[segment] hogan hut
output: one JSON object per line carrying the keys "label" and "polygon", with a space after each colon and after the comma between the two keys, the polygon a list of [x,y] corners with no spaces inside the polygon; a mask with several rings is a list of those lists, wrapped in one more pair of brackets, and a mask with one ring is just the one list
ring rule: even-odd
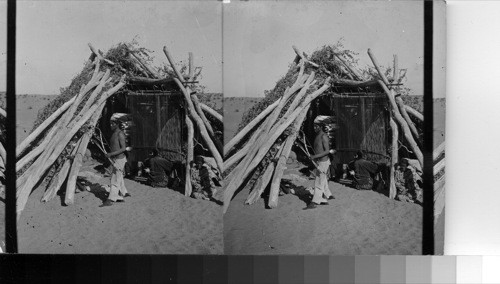
{"label": "hogan hut", "polygon": [[[369,159],[387,164],[389,168],[386,178],[390,198],[395,198],[394,166],[402,156],[414,159],[419,167],[423,168],[422,139],[422,114],[406,104],[400,94],[406,89],[401,85],[407,70],[399,70],[396,54],[393,67],[383,70],[373,53],[368,48],[368,54],[375,67],[360,71],[355,67],[357,62],[352,51],[343,50],[341,44],[325,46],[309,56],[294,46],[295,58],[285,76],[278,81],[274,89],[267,93],[264,99],[247,112],[242,121],[239,132],[224,146],[226,177],[224,192],[224,213],[235,194],[244,188],[249,191],[245,204],[254,204],[265,190],[269,190],[268,208],[277,208],[281,180],[289,154],[294,146],[309,154],[310,144],[306,137],[311,134],[313,119],[320,114],[328,121],[331,147],[338,150],[331,171],[338,171],[339,165],[351,161],[357,150],[365,150]],[[444,156],[444,146],[436,148],[435,158]],[[442,164],[436,163],[435,173],[444,171],[444,158]],[[437,183],[437,191],[443,191],[443,184]]]}
{"label": "hogan hut", "polygon": [[[59,192],[64,195],[64,204],[69,205],[74,203],[75,188],[80,186],[77,177],[82,164],[82,160],[89,147],[89,143],[95,145],[93,149],[105,154],[107,149],[104,137],[109,131],[109,119],[113,113],[122,113],[123,122],[129,126],[126,132],[130,145],[134,150],[128,152],[131,165],[145,158],[149,149],[156,148],[166,157],[183,165],[184,191],[186,196],[191,196],[190,164],[197,150],[214,158],[220,171],[224,168],[221,156],[222,147],[216,132],[221,129],[222,118],[219,113],[199,101],[197,79],[202,69],[193,66],[193,55],[189,52],[189,65],[180,69],[166,47],[162,49],[170,65],[155,67],[151,65],[152,60],[147,49],[138,47],[136,43],[121,43],[104,53],[89,44],[91,54],[83,69],[61,93],[48,106],[41,110],[32,132],[16,149],[17,193],[17,215],[22,211],[31,192],[40,185],[46,189],[42,201],[49,201]],[[113,160],[106,161],[113,166]]]}

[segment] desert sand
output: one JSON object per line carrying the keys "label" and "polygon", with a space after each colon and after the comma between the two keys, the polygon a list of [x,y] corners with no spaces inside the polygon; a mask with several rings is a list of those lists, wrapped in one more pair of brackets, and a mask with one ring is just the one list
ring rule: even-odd
{"label": "desert sand", "polygon": [[[287,163],[287,169],[284,174],[284,179],[288,179],[301,194],[280,196],[278,208],[266,209],[266,199],[262,198],[253,205],[243,205],[249,190],[243,190],[235,196],[224,218],[224,238],[226,254],[285,254],[376,255],[380,254],[399,255],[422,254],[422,209],[420,205],[388,199],[385,195],[372,191],[360,191],[332,182],[328,183],[336,199],[330,201],[329,205],[320,206],[312,210],[303,210],[309,201],[303,190],[315,182],[298,171],[305,166],[290,158]],[[246,98],[235,98],[227,102],[238,101],[227,105],[225,97],[225,131],[229,126],[228,121],[237,126],[242,116],[241,109],[247,109],[255,102]],[[444,140],[444,101],[436,104],[435,118],[436,127],[434,143],[437,145]],[[437,221],[435,236],[435,254],[442,254],[444,242],[444,212]],[[235,134],[237,129],[229,129],[229,133]],[[233,137],[227,134],[226,142]],[[236,107],[241,111],[235,112]]]}
{"label": "desert sand", "polygon": [[[32,193],[18,223],[19,252],[24,253],[68,253],[123,254],[223,254],[223,228],[221,207],[213,202],[192,199],[170,189],[154,188],[126,179],[125,185],[132,196],[125,199],[125,203],[117,203],[109,207],[99,207],[105,198],[105,185],[110,184],[110,177],[97,174],[95,161],[87,156],[84,165],[80,172],[90,184],[89,190],[75,193],[75,205],[63,206],[60,195],[46,203],[40,202],[44,189],[42,185]],[[39,109],[50,101],[38,96],[26,96],[18,100],[17,141],[21,141],[30,131]]]}

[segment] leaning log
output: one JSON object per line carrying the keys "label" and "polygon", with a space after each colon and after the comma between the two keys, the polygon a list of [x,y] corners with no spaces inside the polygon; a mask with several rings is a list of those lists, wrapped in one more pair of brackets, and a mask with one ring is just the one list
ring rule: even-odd
{"label": "leaning log", "polygon": [[235,145],[239,144],[241,140],[242,139],[258,124],[274,110],[279,103],[279,100],[277,100],[272,104],[270,105],[241,130],[224,146],[224,154],[225,156],[229,154],[229,153]]}
{"label": "leaning log", "polygon": [[187,107],[189,116],[193,119],[197,126],[203,139],[212,155],[216,161],[217,165],[219,168],[220,172],[223,172],[224,167],[222,157],[214,143],[211,138],[207,130],[203,121],[196,111],[190,96],[189,89],[184,87],[180,80],[178,78],[174,78],[174,80],[177,84],[181,90],[184,96],[187,103]]}
{"label": "leaning log", "polygon": [[365,81],[365,79],[363,75],[357,70],[344,60],[340,54],[334,53],[334,55],[338,60],[342,62],[342,63],[357,79],[361,81]]}
{"label": "leaning log", "polygon": [[194,141],[193,143],[194,135],[194,128],[193,123],[190,118],[186,115],[185,119],[187,127],[188,132],[187,135],[187,152],[186,165],[185,186],[185,190],[184,195],[188,197],[191,196],[192,192],[191,173],[191,168],[190,164],[194,159]]}
{"label": "leaning log", "polygon": [[223,123],[223,116],[208,106],[202,103],[200,103],[200,106],[202,109],[204,111],[214,118],[218,120],[221,123]]}
{"label": "leaning log", "polygon": [[408,125],[400,113],[393,94],[386,86],[381,80],[379,83],[388,97],[392,107],[394,117],[399,124],[402,128],[404,136],[409,144],[411,149],[414,153],[421,166],[423,167],[423,155],[416,142],[414,138]]}
{"label": "leaning log", "polygon": [[445,152],[445,142],[443,141],[439,146],[434,149],[433,154],[433,160],[436,161],[439,157],[440,156]]}
{"label": "leaning log", "polygon": [[[66,180],[71,166],[71,159],[66,159],[63,164],[62,166],[57,169],[55,174],[52,178],[41,200],[43,202],[47,202],[49,201],[56,196],[56,194]],[[75,156],[77,149],[76,144],[71,151],[71,156]]]}
{"label": "leaning log", "polygon": [[[270,148],[287,127],[298,117],[301,111],[307,106],[317,97],[320,95],[330,87],[330,78],[328,78],[323,86],[305,99],[303,103],[292,113],[288,119],[277,125],[270,130],[267,137],[263,137],[265,144],[255,144],[258,151],[255,157],[248,155],[245,159],[249,158],[250,161],[246,164],[244,164],[243,168],[229,183],[224,192],[224,199],[223,212],[226,213],[230,201],[234,193],[238,188],[241,181],[245,180],[260,162]],[[243,163],[240,163],[239,167]]]}
{"label": "leaning log", "polygon": [[391,153],[391,164],[390,162],[391,167],[390,172],[389,193],[389,197],[390,199],[394,199],[397,195],[397,191],[395,183],[395,164],[398,163],[398,135],[399,137],[398,127],[392,117],[390,119],[390,125],[392,134]]}
{"label": "leaning log", "polygon": [[189,66],[188,75],[188,80],[190,81],[194,80],[194,65],[193,67],[194,61],[193,54],[194,53],[190,52],[188,54],[188,68]]}
{"label": "leaning log", "polygon": [[127,48],[129,52],[138,63],[154,78],[159,78],[159,76],[157,72],[153,69],[137,54],[128,46],[127,47]]}
{"label": "leaning log", "polygon": [[310,106],[306,106],[302,112],[295,121],[293,125],[291,130],[292,134],[288,136],[281,150],[281,153],[276,164],[275,170],[273,176],[271,183],[268,205],[271,208],[276,208],[278,204],[278,199],[281,181],[286,165],[289,155],[297,137],[301,127],[306,117],[309,107]]}
{"label": "leaning log", "polygon": [[[89,130],[80,138],[76,153],[74,155],[73,161],[71,165],[71,169],[68,176],[68,181],[66,187],[64,204],[69,205],[74,204],[74,197],[76,185],[78,174],[82,165],[83,157],[87,148],[89,142],[92,135],[92,130]],[[105,104],[102,104],[89,120],[89,127],[93,128],[96,124],[100,117]]]}
{"label": "leaning log", "polygon": [[219,142],[216,138],[212,127],[210,123],[206,117],[202,109],[201,108],[199,100],[195,93],[191,94],[191,99],[197,113],[200,117],[205,125],[205,126],[210,137],[215,144],[220,154],[223,155],[223,148],[222,143]]}
{"label": "leaning log", "polygon": [[441,159],[440,161],[433,166],[433,172],[434,176],[438,174],[439,172],[445,168],[445,159]]}
{"label": "leaning log", "polygon": [[43,155],[39,158],[42,162],[40,167],[36,167],[33,173],[27,181],[22,185],[18,185],[17,190],[17,211],[19,216],[25,206],[28,197],[34,185],[38,182],[41,177],[52,165],[74,135],[87,121],[100,106],[105,103],[106,100],[122,87],[125,85],[125,76],[123,76],[118,84],[106,92],[102,94],[98,102],[91,107],[79,120],[79,121],[71,125],[70,129],[53,138],[57,143],[52,151],[45,151]]}
{"label": "leaning log", "polygon": [[75,96],[65,103],[45,120],[16,147],[16,155],[19,159],[20,154],[35,140],[46,130],[49,125],[68,109],[75,100],[77,96]]}
{"label": "leaning log", "polygon": [[[16,162],[16,171],[20,170],[29,162],[37,157],[42,153],[47,151],[58,141],[53,139],[53,136],[65,129],[68,124],[73,118],[78,107],[87,93],[91,91],[95,87],[104,86],[104,82],[102,82],[105,74],[104,72],[99,72],[100,61],[96,60],[94,72],[89,82],[83,86],[78,94],[74,96],[74,100],[72,104],[69,104],[69,108],[59,119],[46,136],[47,138],[39,145],[20,160]],[[18,181],[18,185],[23,184],[27,177],[35,170],[31,166]]]}
{"label": "leaning log", "polygon": [[2,161],[6,161],[6,157],[7,157],[6,151],[2,143],[0,143],[0,157],[4,160]]}
{"label": "leaning log", "polygon": [[168,50],[166,46],[165,45],[163,49],[165,56],[166,54],[167,59],[169,62],[177,77],[183,84],[184,82],[184,77],[175,64],[176,62]]}
{"label": "leaning log", "polygon": [[404,135],[410,146],[412,150],[415,154],[421,166],[423,167],[423,155],[415,140],[413,136],[413,132],[410,127],[406,120],[401,113],[398,106],[397,100],[394,94],[394,90],[389,90],[387,86],[390,84],[387,78],[381,70],[377,60],[369,48],[368,50],[368,54],[381,79],[379,82],[380,85],[383,89],[390,101],[395,119],[399,123],[403,130]]}
{"label": "leaning log", "polygon": [[0,115],[4,117],[8,116],[6,115],[6,111],[4,109],[0,108]]}
{"label": "leaning log", "polygon": [[[261,177],[259,177],[255,185],[254,185],[252,190],[248,196],[245,202],[245,204],[250,205],[254,204],[259,199],[271,180],[276,165],[274,161],[271,161],[267,166],[265,171],[264,172]],[[279,158],[281,154],[283,148],[281,148],[276,155],[275,158]]]}
{"label": "leaning log", "polygon": [[423,115],[421,113],[407,105],[405,105],[405,108],[407,112],[416,118],[420,121],[422,122],[424,119]]}

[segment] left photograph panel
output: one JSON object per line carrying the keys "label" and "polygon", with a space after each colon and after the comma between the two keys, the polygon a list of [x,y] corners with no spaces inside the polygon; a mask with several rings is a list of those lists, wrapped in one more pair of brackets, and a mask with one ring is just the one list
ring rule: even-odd
{"label": "left photograph panel", "polygon": [[[223,143],[222,106],[222,35],[221,2],[78,1],[74,2],[23,1],[17,3],[16,65],[17,137],[16,159],[17,182],[18,245],[20,253],[172,254],[223,254],[223,223],[220,197],[220,175],[223,165],[221,156]],[[0,67],[5,69],[5,61],[2,56]]]}

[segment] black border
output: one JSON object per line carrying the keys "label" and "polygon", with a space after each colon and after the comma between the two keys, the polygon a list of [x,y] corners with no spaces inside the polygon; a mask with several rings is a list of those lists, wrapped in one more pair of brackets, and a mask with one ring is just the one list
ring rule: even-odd
{"label": "black border", "polygon": [[[199,273],[200,256],[180,256],[122,255],[38,255],[4,254],[0,256],[0,278],[6,283],[18,279],[43,281],[74,280],[86,281],[92,279],[96,282],[101,282],[105,279],[113,281],[122,280],[135,282],[145,276],[149,277],[147,283],[159,281],[173,283],[178,282],[178,259]],[[433,176],[433,74],[433,1],[424,1],[424,149],[424,174],[423,238],[422,249],[422,255],[434,255]],[[16,0],[7,0],[7,109],[7,118],[6,133],[9,138],[6,143],[7,158],[6,169],[6,248],[8,253],[17,253],[18,249],[16,221],[16,183],[15,160],[16,136],[15,127],[16,115],[16,99],[15,95],[16,71],[15,67],[16,51]],[[221,283],[227,277],[229,260],[226,256],[203,256],[202,259],[210,260],[210,266],[218,264],[216,271],[220,273],[214,283]],[[205,268],[202,272],[205,276],[214,271],[204,264]]]}
{"label": "black border", "polygon": [[15,87],[16,79],[15,80],[16,72],[15,66],[16,52],[16,6],[17,4],[15,0],[8,0],[7,7],[7,72],[6,101],[7,105],[6,110],[7,114],[6,123],[6,138],[7,136],[6,147],[7,157],[5,174],[6,180],[5,227],[6,252],[11,253],[18,253],[17,230],[16,205],[16,173],[15,168],[16,154],[16,99],[15,95],[16,91]]}
{"label": "black border", "polygon": [[423,200],[422,255],[434,255],[434,193],[433,154],[433,130],[434,126],[433,117],[433,31],[433,1],[424,1],[424,96],[423,100],[424,112],[424,135],[423,152],[424,156],[423,183],[424,191]]}

